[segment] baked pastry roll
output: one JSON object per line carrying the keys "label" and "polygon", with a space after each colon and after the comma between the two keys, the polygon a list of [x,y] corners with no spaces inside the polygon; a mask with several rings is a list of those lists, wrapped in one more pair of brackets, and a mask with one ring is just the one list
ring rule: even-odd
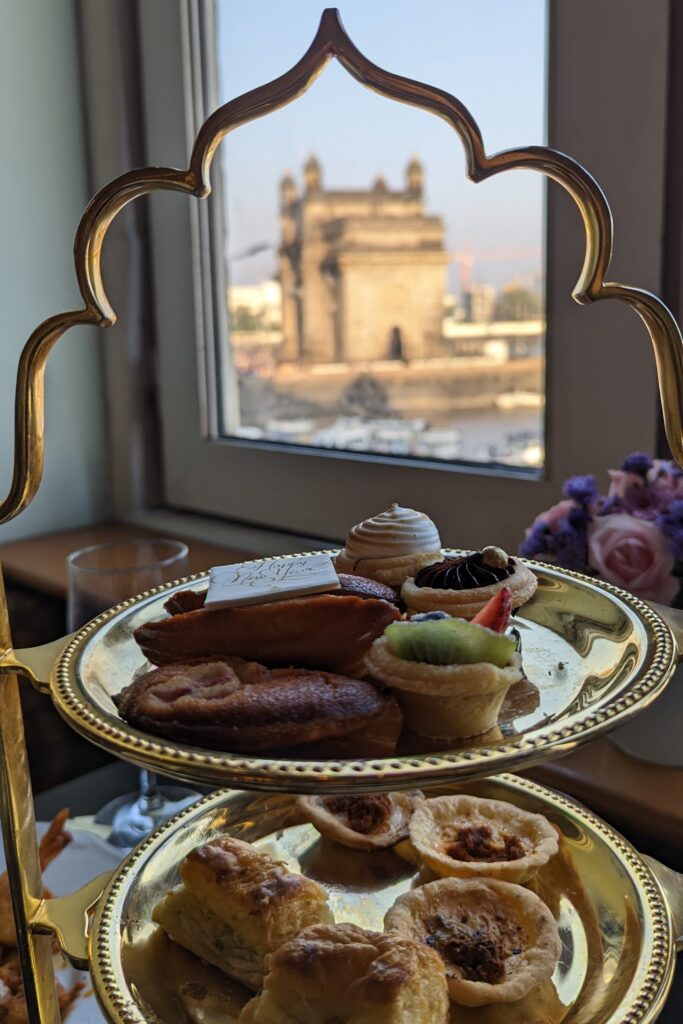
{"label": "baked pastry roll", "polygon": [[384,924],[387,930],[424,943],[439,954],[444,963],[449,993],[453,1001],[468,1006],[517,1001],[537,985],[551,977],[561,952],[561,945],[556,924],[547,906],[533,893],[519,885],[487,879],[466,879],[448,878],[429,883],[400,896],[385,916]]}
{"label": "baked pastry roll", "polygon": [[257,605],[212,609],[200,608],[146,623],[135,630],[135,639],[150,662],[158,665],[235,656],[273,666],[312,667],[327,671],[344,673],[353,671],[372,642],[389,623],[401,617],[395,605],[381,599],[320,594]]}
{"label": "baked pastry roll", "polygon": [[558,851],[558,838],[556,830],[544,816],[524,811],[507,802],[480,798],[460,794],[429,799],[416,808],[409,825],[410,841],[420,860],[440,876],[479,877],[497,878],[510,882],[522,882],[527,880]]}
{"label": "baked pastry roll", "polygon": [[309,796],[299,797],[298,805],[322,835],[345,846],[365,850],[388,848],[407,838],[410,819],[415,808],[424,797],[420,790],[390,794],[362,794],[358,796],[333,796],[327,797]]}
{"label": "baked pastry roll", "polygon": [[271,957],[262,992],[243,1008],[238,1024],[319,1024],[336,1021],[352,1024],[447,1024],[449,1007],[444,967],[439,956],[422,943],[393,934],[382,934],[364,930],[352,924],[318,925],[307,929],[296,938],[282,946]]}
{"label": "baked pastry roll", "polygon": [[256,992],[263,982],[265,957],[310,924],[334,921],[325,890],[314,881],[289,871],[284,864],[260,852],[250,844],[230,837],[223,837],[198,848],[188,855],[180,869],[182,885],[168,893],[154,909],[153,918],[173,940]]}

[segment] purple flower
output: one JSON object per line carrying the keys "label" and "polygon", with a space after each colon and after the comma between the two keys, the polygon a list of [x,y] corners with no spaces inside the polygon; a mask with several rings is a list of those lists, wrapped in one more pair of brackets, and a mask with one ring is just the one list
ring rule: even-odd
{"label": "purple flower", "polygon": [[655,521],[656,525],[668,540],[676,562],[683,562],[683,500],[680,499],[672,502],[668,509],[660,513]]}
{"label": "purple flower", "polygon": [[588,505],[594,503],[598,496],[596,483],[594,475],[589,474],[587,475],[575,475],[566,480],[563,489],[563,494],[567,497],[583,505]]}
{"label": "purple flower", "polygon": [[588,512],[583,507],[566,502],[566,514],[561,518],[554,520],[552,527],[543,519],[543,515],[539,516],[526,535],[519,548],[519,553],[524,557],[531,558],[544,557],[565,568],[577,570],[584,570],[587,564],[587,531],[590,518]]}
{"label": "purple flower", "polygon": [[536,521],[528,531],[524,539],[519,546],[519,553],[522,557],[535,559],[540,555],[545,555],[550,554],[549,539],[551,535],[550,528],[543,521]]}
{"label": "purple flower", "polygon": [[653,465],[653,460],[647,453],[638,452],[632,454],[625,459],[620,467],[622,471],[639,475],[645,478]]}

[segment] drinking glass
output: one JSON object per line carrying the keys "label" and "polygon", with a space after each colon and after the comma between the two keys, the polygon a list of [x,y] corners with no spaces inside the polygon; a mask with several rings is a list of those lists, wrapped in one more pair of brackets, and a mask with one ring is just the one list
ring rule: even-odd
{"label": "drinking glass", "polygon": [[[154,538],[129,540],[86,547],[67,556],[68,587],[67,620],[69,632],[73,632],[105,610],[134,595],[189,573],[188,546],[180,541]],[[95,817],[96,822],[111,825],[109,842],[121,848],[130,849],[160,824],[197,799],[199,794],[183,786],[160,786],[155,773],[140,770],[140,792],[122,796],[103,807]]]}

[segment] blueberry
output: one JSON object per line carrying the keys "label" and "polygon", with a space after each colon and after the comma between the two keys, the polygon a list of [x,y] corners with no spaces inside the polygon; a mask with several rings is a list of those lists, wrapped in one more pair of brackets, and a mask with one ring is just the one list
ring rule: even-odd
{"label": "blueberry", "polygon": [[409,621],[414,622],[447,619],[452,617],[444,611],[437,611],[414,614]]}

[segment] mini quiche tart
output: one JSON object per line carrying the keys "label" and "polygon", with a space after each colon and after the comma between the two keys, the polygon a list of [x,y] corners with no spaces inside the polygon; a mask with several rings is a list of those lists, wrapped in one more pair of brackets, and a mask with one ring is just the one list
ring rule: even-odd
{"label": "mini quiche tart", "polygon": [[556,831],[543,815],[526,812],[506,802],[463,795],[434,797],[421,803],[412,816],[409,828],[410,841],[420,860],[440,876],[483,877],[500,879],[510,882],[525,882],[558,851],[558,839]]}
{"label": "mini quiche tart", "polygon": [[357,796],[333,796],[327,797],[309,796],[299,797],[298,806],[323,836],[348,847],[365,850],[380,849],[392,846],[407,838],[410,819],[415,808],[424,798],[420,790],[390,794],[364,794]]}
{"label": "mini quiche tart", "polygon": [[385,930],[422,942],[438,953],[444,962],[449,993],[452,1001],[468,1006],[513,1002],[522,998],[533,988],[551,977],[561,952],[561,945],[556,924],[549,910],[539,897],[519,885],[492,880],[448,878],[429,883],[400,896],[384,918]]}
{"label": "mini quiche tart", "polygon": [[337,1022],[347,1024],[447,1024],[449,1012],[448,992],[443,962],[437,954],[422,942],[395,933],[383,934],[364,930],[352,924],[310,926],[274,952],[269,959],[269,967],[261,993],[244,1006],[237,1024],[319,1024]]}

